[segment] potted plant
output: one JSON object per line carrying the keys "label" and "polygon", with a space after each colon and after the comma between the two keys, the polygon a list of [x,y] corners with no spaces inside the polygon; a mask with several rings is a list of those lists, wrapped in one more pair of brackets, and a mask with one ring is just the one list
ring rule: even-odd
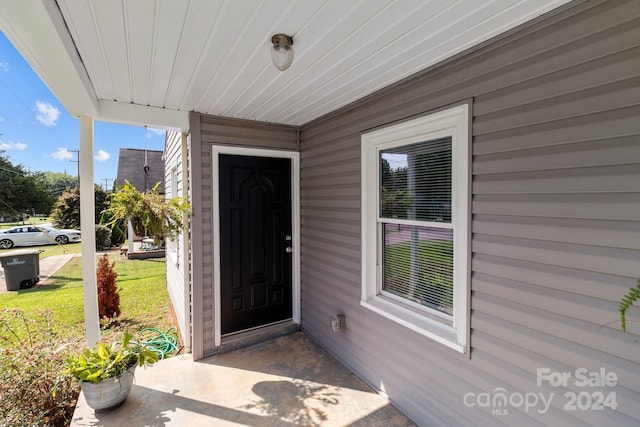
{"label": "potted plant", "polygon": [[85,348],[80,354],[72,355],[65,360],[66,368],[65,373],[70,375],[79,381],[82,391],[89,406],[97,411],[103,411],[114,408],[123,403],[131,390],[136,366],[146,366],[151,365],[159,359],[157,353],[149,349],[145,345],[132,341],[133,335],[129,332],[125,332],[121,342],[106,343],[98,342],[94,348]]}

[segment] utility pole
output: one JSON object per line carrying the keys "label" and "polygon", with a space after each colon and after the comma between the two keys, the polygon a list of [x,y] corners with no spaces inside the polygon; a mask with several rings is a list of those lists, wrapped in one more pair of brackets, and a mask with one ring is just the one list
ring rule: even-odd
{"label": "utility pole", "polygon": [[76,154],[76,160],[70,160],[70,162],[78,163],[77,164],[77,173],[78,187],[79,190],[80,186],[80,174],[79,155],[79,150],[68,150],[68,151]]}
{"label": "utility pole", "polygon": [[105,182],[104,186],[105,192],[109,192],[108,187],[108,181],[113,181],[113,179],[107,178],[102,178],[104,179],[100,179]]}

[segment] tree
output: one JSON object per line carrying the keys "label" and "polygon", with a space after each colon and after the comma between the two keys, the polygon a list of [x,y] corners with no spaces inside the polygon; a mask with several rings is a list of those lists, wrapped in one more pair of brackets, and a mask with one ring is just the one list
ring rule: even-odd
{"label": "tree", "polygon": [[[62,228],[80,228],[80,193],[79,188],[75,187],[67,190],[59,197],[55,204],[51,215],[55,226]],[[99,223],[102,211],[108,207],[107,199],[109,195],[99,186],[94,184],[95,198],[95,215],[94,224]]]}
{"label": "tree", "polygon": [[382,189],[380,202],[382,214],[384,217],[406,219],[407,213],[414,203],[412,194],[408,187],[407,178],[407,167],[391,168],[387,159],[382,159]]}
{"label": "tree", "polygon": [[0,151],[0,190],[0,216],[5,217],[21,217],[26,213],[49,213],[54,200],[48,189],[42,173],[31,173],[25,170],[22,165],[15,166],[9,161],[7,157],[2,155],[3,151]]}
{"label": "tree", "polygon": [[77,177],[69,175],[65,173],[47,172],[41,172],[51,194],[54,198],[54,202],[62,193],[68,189],[77,187],[78,181]]}
{"label": "tree", "polygon": [[30,200],[31,213],[49,214],[57,198],[51,193],[50,188],[45,176],[41,171],[33,174],[29,177],[30,183],[26,190],[30,193],[25,196]]}

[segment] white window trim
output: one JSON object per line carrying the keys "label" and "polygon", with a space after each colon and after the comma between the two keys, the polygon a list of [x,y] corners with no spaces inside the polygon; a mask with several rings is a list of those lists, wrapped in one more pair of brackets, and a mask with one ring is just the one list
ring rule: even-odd
{"label": "white window trim", "polygon": [[[362,170],[361,174],[362,268],[361,305],[412,330],[459,352],[468,354],[469,326],[469,301],[470,287],[469,283],[470,245],[469,229],[470,215],[470,167],[469,105],[467,103],[401,123],[363,134],[361,140]],[[379,153],[381,149],[427,141],[448,136],[452,137],[452,223],[454,230],[454,275],[453,316],[444,316],[435,310],[403,302],[400,298],[392,298],[381,291],[381,266],[379,262],[380,233],[378,228],[379,196]]]}

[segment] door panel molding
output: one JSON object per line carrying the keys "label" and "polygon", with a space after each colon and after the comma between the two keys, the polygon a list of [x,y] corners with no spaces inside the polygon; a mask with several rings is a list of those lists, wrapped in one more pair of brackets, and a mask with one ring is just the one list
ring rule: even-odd
{"label": "door panel molding", "polygon": [[293,249],[292,258],[292,317],[295,324],[300,324],[300,170],[299,153],[291,151],[212,145],[211,150],[212,219],[213,239],[213,275],[214,293],[213,297],[214,311],[214,347],[219,347],[222,341],[221,324],[221,305],[220,252],[220,212],[219,199],[220,195],[218,178],[220,173],[219,160],[220,155],[231,155],[261,157],[284,158],[291,160],[291,195],[292,241],[290,245]]}

